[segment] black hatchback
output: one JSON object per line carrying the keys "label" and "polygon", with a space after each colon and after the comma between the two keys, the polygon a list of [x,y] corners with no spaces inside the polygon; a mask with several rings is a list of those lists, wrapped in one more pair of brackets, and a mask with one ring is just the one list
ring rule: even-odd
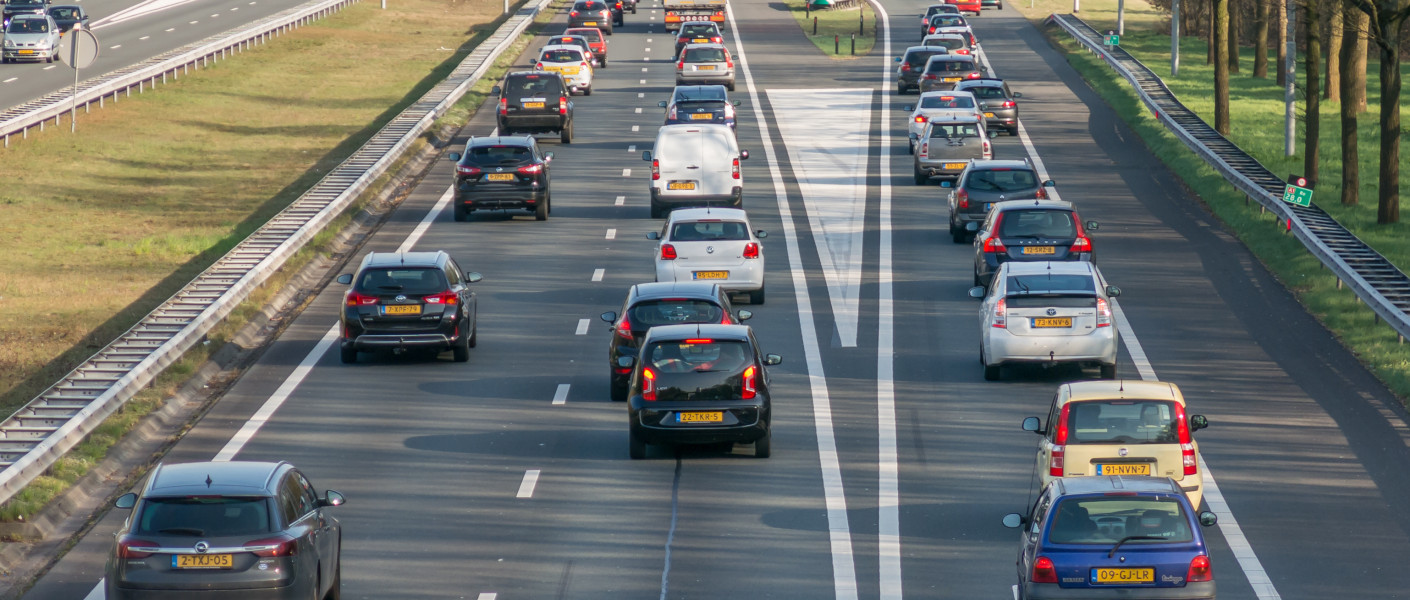
{"label": "black hatchback", "polygon": [[390,350],[399,353],[415,348],[428,348],[440,351],[452,350],[455,362],[468,362],[470,349],[476,345],[476,295],[467,285],[482,280],[480,273],[461,271],[457,263],[444,252],[368,253],[355,274],[343,274],[336,281],[352,285],[345,295],[341,320],[342,336],[340,342],[342,363],[357,362],[359,351]]}
{"label": "black hatchback", "polygon": [[768,367],[782,362],[778,355],[761,353],[752,331],[747,325],[670,325],[655,327],[647,331],[637,358],[624,357],[618,365],[634,368],[629,394],[629,455],[634,459],[645,458],[648,444],[674,444],[753,443],[755,457],[766,458],[771,454],[771,410]]}
{"label": "black hatchback", "polygon": [[1094,261],[1093,244],[1086,231],[1099,229],[1095,221],[1082,222],[1072,203],[1054,200],[1013,200],[995,203],[974,239],[974,285],[987,287],[1003,262],[1016,261]]}
{"label": "black hatchback", "polygon": [[658,102],[659,107],[666,109],[665,125],[710,123],[725,124],[733,130],[736,126],[736,107],[740,106],[740,101],[730,101],[726,87],[722,85],[684,85],[675,87],[671,100]]}
{"label": "black hatchback", "polygon": [[620,312],[610,311],[601,314],[600,318],[611,325],[612,336],[609,342],[609,378],[610,394],[613,401],[626,401],[632,368],[620,366],[619,361],[623,356],[636,356],[642,340],[648,331],[654,326],[685,324],[738,324],[752,317],[752,313],[744,309],[734,313],[728,295],[718,284],[706,282],[656,282],[633,285],[630,289]]}
{"label": "black hatchback", "polygon": [[551,211],[550,177],[549,168],[554,153],[540,151],[534,139],[528,136],[512,137],[471,138],[462,153],[449,153],[449,159],[456,161],[454,216],[455,221],[466,221],[474,210],[501,210],[510,209],[527,210],[533,213],[538,221],[546,220]]}
{"label": "black hatchback", "polygon": [[549,133],[558,133],[563,144],[571,143],[573,132],[573,105],[567,84],[558,73],[538,71],[520,71],[507,74],[501,84],[492,88],[491,94],[499,98],[497,120],[499,135]]}

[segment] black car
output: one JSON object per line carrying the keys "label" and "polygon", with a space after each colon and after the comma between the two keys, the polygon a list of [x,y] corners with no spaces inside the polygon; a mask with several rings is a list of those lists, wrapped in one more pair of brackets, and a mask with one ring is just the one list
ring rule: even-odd
{"label": "black car", "polygon": [[119,530],[105,568],[105,595],[108,600],[223,597],[260,600],[339,598],[342,530],[338,520],[324,509],[345,504],[344,496],[332,490],[319,497],[305,475],[288,463],[230,461],[159,465],[153,469],[138,492],[124,494],[115,501],[116,508],[133,510]]}
{"label": "black car", "polygon": [[470,349],[476,346],[476,296],[467,285],[482,280],[480,273],[462,271],[445,251],[432,252],[368,253],[355,274],[344,274],[337,278],[338,283],[352,286],[346,294],[341,319],[342,336],[340,340],[341,360],[345,363],[356,363],[359,351],[392,350],[397,354],[416,347],[452,351],[455,362],[468,362]]}
{"label": "black car", "polygon": [[550,175],[549,164],[554,156],[552,152],[541,152],[534,139],[528,136],[470,138],[463,153],[452,152],[447,156],[456,162],[454,214],[455,221],[466,221],[474,210],[526,209],[534,214],[537,220],[546,220],[551,212]]}
{"label": "black car", "polygon": [[996,203],[1012,200],[1049,198],[1046,189],[1055,185],[1051,180],[1041,180],[1035,168],[1028,158],[1017,160],[972,160],[961,173],[952,187],[949,182],[942,182],[942,186],[950,189],[948,198],[949,210],[949,231],[955,244],[964,243],[985,219],[988,212]]}
{"label": "black car", "polygon": [[1011,261],[1094,261],[1093,244],[1086,231],[1099,229],[1095,221],[1082,222],[1072,203],[1054,200],[1014,200],[999,203],[994,205],[974,238],[974,285],[987,287],[1001,263]]}
{"label": "black car", "polygon": [[682,23],[679,30],[677,31],[673,56],[673,60],[677,61],[685,45],[710,43],[723,44],[723,37],[716,23],[705,21],[703,22],[690,22]]}
{"label": "black car", "polygon": [[499,97],[498,116],[498,131],[499,135],[547,133],[558,133],[563,144],[571,143],[573,131],[573,104],[568,87],[559,74],[539,71],[520,71],[507,74],[500,86],[492,88],[491,94]]}
{"label": "black car", "polygon": [[625,25],[624,16],[626,9],[625,3],[621,0],[612,0],[609,2],[612,21],[614,26],[621,26]]}
{"label": "black car", "polygon": [[771,454],[771,411],[768,366],[779,364],[783,360],[777,355],[760,353],[758,344],[748,325],[665,325],[650,329],[643,340],[637,357],[622,357],[618,366],[634,368],[629,391],[629,455],[634,459],[645,458],[647,444],[671,444],[754,443],[755,457],[766,458]]}
{"label": "black car", "polygon": [[45,14],[50,4],[48,0],[7,0],[0,11],[3,16],[3,23],[7,25],[13,17],[23,14],[36,14],[41,15]]}
{"label": "black car", "polygon": [[921,20],[922,24],[922,36],[926,35],[929,31],[930,17],[939,14],[950,14],[959,15],[960,12],[956,6],[952,4],[930,4],[927,9]]}
{"label": "black car", "polygon": [[665,124],[717,123],[727,125],[733,130],[736,126],[736,109],[741,103],[737,101],[730,102],[725,85],[685,85],[675,87],[671,100],[658,102],[659,107],[666,109]]}
{"label": "black car", "polygon": [[903,55],[895,59],[898,63],[896,77],[897,85],[896,94],[901,95],[912,89],[919,91],[920,87],[919,81],[929,58],[932,56],[949,54],[949,50],[942,46],[913,46],[906,49]]}
{"label": "black car", "polygon": [[76,24],[80,24],[85,29],[88,25],[89,17],[81,5],[53,5],[48,8],[48,14],[55,20],[61,31],[66,33],[71,30]]}
{"label": "black car", "polygon": [[678,324],[738,324],[752,317],[752,313],[744,309],[734,313],[728,295],[718,284],[706,282],[657,282],[633,285],[630,289],[620,313],[612,311],[602,313],[599,318],[610,324],[613,334],[609,343],[609,382],[612,401],[626,401],[632,368],[620,366],[619,361],[623,356],[636,356],[642,340],[651,327]]}
{"label": "black car", "polygon": [[968,80],[957,83],[954,89],[958,91],[969,91],[976,97],[985,115],[988,130],[992,132],[1001,127],[1011,135],[1018,135],[1018,110],[1017,99],[1022,97],[1021,93],[1011,91],[1003,79],[991,78],[981,78]]}
{"label": "black car", "polygon": [[622,3],[625,10],[629,10],[633,14],[637,14],[637,0],[621,0]]}
{"label": "black car", "polygon": [[568,27],[596,27],[602,30],[606,35],[612,35],[614,22],[613,11],[606,2],[599,0],[580,0],[572,6],[569,14]]}

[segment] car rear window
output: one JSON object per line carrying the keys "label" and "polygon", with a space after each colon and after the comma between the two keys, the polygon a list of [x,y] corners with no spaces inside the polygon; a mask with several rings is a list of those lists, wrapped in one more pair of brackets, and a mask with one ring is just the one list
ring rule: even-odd
{"label": "car rear window", "polygon": [[981,87],[977,85],[972,87],[966,87],[965,90],[971,93],[978,98],[991,99],[1002,99],[1006,98],[1003,89],[999,87],[987,86]]}
{"label": "car rear window", "polygon": [[954,72],[967,72],[975,70],[974,61],[967,59],[961,59],[955,60],[951,59],[930,61],[927,66],[927,72],[931,73]]}
{"label": "car rear window", "polygon": [[692,48],[685,51],[684,62],[725,62],[725,56],[723,48]]}
{"label": "car rear window", "polygon": [[580,2],[574,8],[578,10],[586,10],[590,11],[595,10],[601,10],[606,8],[605,4],[598,2]]}
{"label": "car rear window", "polygon": [[936,109],[956,109],[975,108],[975,103],[972,98],[965,96],[931,96],[922,98],[920,108],[925,109],[929,108]]}
{"label": "car rear window", "polygon": [[[1007,277],[1005,289],[1011,298],[1016,295],[1063,294],[1075,295],[1086,298],[1085,305],[1091,305],[1095,296],[1095,287],[1093,278],[1088,275],[1066,274],[1033,274],[1029,275],[1011,275]],[[1055,304],[1039,304],[1039,305],[1060,306]]]}
{"label": "car rear window", "polygon": [[1076,222],[1072,211],[1045,209],[1029,209],[1027,210],[1011,210],[1003,212],[999,232],[1000,237],[1030,237],[1037,238],[1044,237],[1067,238],[1076,237]]}
{"label": "car rear window", "polygon": [[701,86],[696,88],[677,88],[673,95],[673,101],[678,102],[696,100],[701,100],[724,101],[728,99],[723,86]]}
{"label": "car rear window", "polygon": [[671,241],[685,242],[694,241],[744,241],[750,239],[747,225],[743,222],[733,221],[696,221],[692,222],[679,222],[673,225],[670,235]]}
{"label": "car rear window", "polygon": [[528,162],[533,158],[532,151],[528,148],[523,146],[503,145],[495,145],[491,146],[475,146],[467,148],[463,162],[480,166],[510,165]]}
{"label": "car rear window", "polygon": [[644,355],[655,375],[658,399],[663,401],[682,400],[704,401],[738,399],[742,394],[743,370],[753,365],[752,354],[746,341],[686,340],[655,343]]}
{"label": "car rear window", "polygon": [[178,535],[196,537],[208,537],[258,535],[270,532],[272,528],[268,499],[264,497],[218,496],[192,496],[188,497],[148,497],[144,502],[133,529],[136,534]]}
{"label": "car rear window", "polygon": [[962,26],[966,25],[966,21],[962,16],[951,14],[940,13],[930,16],[930,25],[933,27],[939,27]]}
{"label": "car rear window", "polygon": [[694,299],[678,298],[676,299],[646,300],[638,303],[629,309],[629,321],[633,329],[640,331],[657,325],[706,323],[721,323],[724,319],[724,310],[714,303],[703,299]]}
{"label": "car rear window", "polygon": [[528,75],[512,76],[507,78],[503,90],[503,95],[508,98],[516,98],[524,96],[561,95],[563,90],[560,79],[555,75],[546,75],[532,74]]}
{"label": "car rear window", "polygon": [[540,58],[541,62],[579,62],[583,60],[581,51],[570,49],[557,49],[545,51]]}
{"label": "car rear window", "polygon": [[948,51],[943,51],[937,49],[933,50],[916,50],[908,52],[904,61],[913,68],[921,67],[926,63],[931,56],[942,55],[948,54]]}
{"label": "car rear window", "polygon": [[1144,400],[1092,400],[1069,403],[1068,444],[1165,444],[1178,443],[1178,426],[1175,419],[1175,404],[1170,401]]}
{"label": "car rear window", "polygon": [[1069,497],[1061,500],[1053,509],[1048,536],[1049,542],[1063,544],[1089,544],[1112,545],[1130,536],[1147,536],[1163,539],[1129,540],[1125,544],[1144,544],[1193,541],[1193,536],[1186,513],[1181,503],[1175,497],[1137,496]]}
{"label": "car rear window", "polygon": [[716,28],[712,25],[687,25],[683,26],[678,37],[708,37],[716,33]]}
{"label": "car rear window", "polygon": [[580,29],[578,30],[572,30],[570,34],[581,36],[593,43],[602,42],[602,36],[599,30],[595,29]]}
{"label": "car rear window", "polygon": [[357,291],[372,294],[389,294],[426,295],[444,292],[448,287],[443,271],[436,268],[377,268],[364,271],[357,282]]}
{"label": "car rear window", "polygon": [[930,136],[934,138],[979,138],[978,127],[976,123],[946,123],[944,124],[932,124]]}
{"label": "car rear window", "polygon": [[984,191],[1011,192],[1036,188],[1039,186],[1035,172],[1024,169],[988,169],[971,171],[965,178],[964,187],[974,191]]}
{"label": "car rear window", "polygon": [[925,45],[930,46],[944,47],[948,50],[954,50],[967,47],[968,43],[964,39],[956,37],[948,37],[944,38],[932,39],[926,41]]}
{"label": "car rear window", "polygon": [[51,16],[56,19],[68,19],[75,18],[76,10],[69,8],[54,8],[49,11]]}

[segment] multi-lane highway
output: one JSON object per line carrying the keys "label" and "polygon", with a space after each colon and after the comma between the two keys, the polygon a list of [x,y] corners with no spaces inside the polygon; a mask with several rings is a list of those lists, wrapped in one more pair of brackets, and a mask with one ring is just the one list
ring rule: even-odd
{"label": "multi-lane highway", "polygon": [[[770,231],[769,298],[750,321],[766,351],[786,357],[774,371],[774,458],[703,450],[657,451],[652,460],[628,460],[625,406],[608,400],[605,358],[607,330],[595,315],[619,307],[627,285],[652,279],[646,177],[639,151],[649,149],[673,80],[672,47],[657,4],[645,3],[611,39],[611,68],[599,71],[593,96],[576,98],[577,130],[573,145],[551,142],[555,212],[547,222],[477,214],[471,223],[453,223],[445,202],[453,165],[441,161],[363,250],[447,249],[465,268],[481,272],[479,342],[469,363],[382,355],[344,366],[330,350],[343,289],[328,288],[166,458],[174,462],[214,459],[292,460],[319,486],[345,492],[343,592],[352,598],[1012,598],[1016,534],[1000,525],[1001,515],[1026,508],[1037,438],[1018,429],[1022,417],[1045,412],[1057,383],[1081,376],[1072,370],[1026,370],[995,384],[981,379],[977,304],[970,297],[972,249],[949,242],[941,187],[913,185],[902,111],[885,74],[895,53],[913,42],[924,0],[884,0],[891,40],[864,59],[836,62],[820,57],[779,3],[735,3],[727,40],[739,61],[739,143],[753,155],[744,165],[745,205],[757,227]],[[1061,195],[1102,225],[1093,242],[1106,278],[1121,287],[1122,377],[1171,380],[1213,425],[1200,433],[1208,506],[1222,517],[1207,533],[1221,598],[1394,598],[1410,594],[1410,517],[1397,505],[1410,495],[1406,413],[1398,403],[1190,196],[1027,22],[1006,10],[972,20],[992,70],[1022,94],[1023,137],[995,139],[995,157],[1039,159]],[[109,513],[26,597],[41,600],[91,597],[122,512]],[[489,106],[462,133],[485,135],[495,128]]]}

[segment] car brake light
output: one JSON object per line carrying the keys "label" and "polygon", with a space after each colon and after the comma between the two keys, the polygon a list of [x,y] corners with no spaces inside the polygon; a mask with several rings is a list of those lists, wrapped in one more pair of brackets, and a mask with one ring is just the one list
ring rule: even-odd
{"label": "car brake light", "polygon": [[936,31],[936,27],[933,27],[933,26],[929,28],[928,33],[930,34],[934,34]]}
{"label": "car brake light", "polygon": [[917,123],[923,123],[927,122],[927,117],[924,115],[918,115],[913,119]]}
{"label": "car brake light", "polygon": [[558,109],[560,115],[566,115],[568,110],[568,98],[565,96],[560,96]]}
{"label": "car brake light", "polygon": [[756,387],[756,367],[751,365],[744,370],[743,377],[743,389],[742,398],[747,400],[755,398],[757,392]]}
{"label": "car brake light", "polygon": [[1097,327],[1107,327],[1111,325],[1112,312],[1107,300],[1102,298],[1098,298],[1096,304],[1097,317],[1096,322]]}
{"label": "car brake light", "polygon": [[732,178],[737,180],[741,178],[739,160],[739,158],[735,157],[732,162]]}
{"label": "car brake light", "polygon": [[991,327],[996,328],[1006,328],[1006,299],[1000,299],[997,303],[992,314]]}
{"label": "car brake light", "polygon": [[677,119],[677,107],[673,104],[668,111],[668,119]]}
{"label": "car brake light", "polygon": [[683,340],[683,343],[688,344],[712,344],[714,340],[706,338],[695,338]]}
{"label": "car brake light", "polygon": [[250,552],[260,557],[274,557],[293,556],[297,554],[297,540],[286,536],[266,538],[243,543],[244,551]]}
{"label": "car brake light", "polygon": [[518,173],[526,175],[535,175],[541,173],[544,167],[542,163],[519,167],[517,170]]}
{"label": "car brake light", "polygon": [[659,161],[653,158],[651,168],[652,176],[652,180],[660,180],[659,165]]}
{"label": "car brake light", "polygon": [[967,78],[972,79],[977,79],[981,76],[979,72],[970,72],[967,76]]}
{"label": "car brake light", "polygon": [[590,64],[588,62],[584,61],[579,65],[584,68],[589,68],[590,66]]}
{"label": "car brake light", "polygon": [[928,140],[923,142],[921,146],[920,153],[922,155],[928,156]]}
{"label": "car brake light", "polygon": [[499,115],[506,115],[508,111],[507,110],[507,99],[501,98],[499,102]]}
{"label": "car brake light", "polygon": [[1177,403],[1174,417],[1177,424],[1177,430],[1182,454],[1183,472],[1185,476],[1198,475],[1198,464],[1190,429],[1186,417],[1184,406]]}
{"label": "car brake light", "polygon": [[683,56],[682,59],[678,62],[677,66],[677,70],[684,70],[685,61]]}
{"label": "car brake light", "polygon": [[578,12],[575,10],[570,12],[570,17],[574,17],[578,16]]}
{"label": "car brake light", "polygon": [[722,38],[721,36],[713,36],[708,39],[710,39],[712,43],[723,43]]}
{"label": "car brake light", "polygon": [[967,48],[961,48],[954,51],[955,54],[964,55],[970,55],[970,50]]}
{"label": "car brake light", "polygon": [[1063,476],[1065,453],[1065,446],[1069,432],[1068,425],[1068,417],[1070,404],[1065,404],[1059,414],[1056,425],[1050,423],[1048,428],[1056,427],[1049,466],[1049,476],[1059,477]]}
{"label": "car brake light", "polygon": [[1208,558],[1206,555],[1197,555],[1191,560],[1187,574],[1186,582],[1208,582],[1212,580],[1212,567]]}
{"label": "car brake light", "polygon": [[983,158],[988,159],[992,157],[992,151],[991,144],[988,140],[984,140],[982,145],[983,153]]}
{"label": "car brake light", "polygon": [[969,204],[967,191],[961,187],[956,194],[958,208],[964,209],[969,208]]}
{"label": "car brake light", "polygon": [[759,246],[757,242],[750,242],[746,244],[743,253],[743,258],[748,259],[758,259],[760,255]]}
{"label": "car brake light", "polygon": [[118,539],[117,546],[117,553],[119,558],[130,559],[136,559],[147,558],[153,554],[152,550],[159,549],[161,544],[151,541],[134,538],[127,536],[123,536]]}
{"label": "car brake light", "polygon": [[1040,186],[1035,192],[1035,198],[1040,199],[1048,199],[1048,196],[1044,188]]}
{"label": "car brake light", "polygon": [[617,324],[615,330],[616,335],[626,340],[632,340],[631,325],[628,317],[624,315]]}
{"label": "car brake light", "polygon": [[538,71],[540,71],[544,70],[542,63],[535,63],[534,65],[534,69]]}
{"label": "car brake light", "polygon": [[346,296],[345,304],[349,306],[370,305],[379,303],[379,298],[376,296],[371,296],[365,295],[355,292],[349,292]]}
{"label": "car brake light", "polygon": [[674,260],[678,258],[678,255],[676,250],[672,244],[662,244],[660,252],[660,258],[663,260]]}
{"label": "car brake light", "polygon": [[1075,240],[1071,248],[1071,252],[1091,252],[1092,248],[1090,239],[1084,235],[1079,235]]}
{"label": "car brake light", "polygon": [[904,71],[909,71],[913,69],[909,63],[904,63],[904,61],[901,66],[901,70]]}
{"label": "car brake light", "polygon": [[643,400],[651,401],[655,401],[657,397],[655,382],[656,376],[655,372],[650,368],[643,368],[641,380]]}
{"label": "car brake light", "polygon": [[1053,561],[1047,557],[1040,556],[1035,560],[1030,580],[1031,583],[1058,583],[1057,575]]}
{"label": "car brake light", "polygon": [[938,79],[937,75],[933,74],[926,74],[922,77],[927,80],[936,80]]}
{"label": "car brake light", "polygon": [[985,238],[982,248],[982,251],[988,253],[1007,253],[1007,248],[996,234]]}
{"label": "car brake light", "polygon": [[1003,108],[1012,108],[1016,106],[1015,102],[1011,101],[1006,101],[1001,104],[1002,109]]}
{"label": "car brake light", "polygon": [[725,50],[725,56],[726,64],[727,68],[733,68],[733,64],[731,55]]}
{"label": "car brake light", "polygon": [[456,175],[464,177],[478,177],[482,172],[480,168],[466,165],[456,165]]}
{"label": "car brake light", "polygon": [[452,305],[458,303],[458,297],[454,291],[446,291],[441,293],[424,297],[424,301],[428,304]]}

